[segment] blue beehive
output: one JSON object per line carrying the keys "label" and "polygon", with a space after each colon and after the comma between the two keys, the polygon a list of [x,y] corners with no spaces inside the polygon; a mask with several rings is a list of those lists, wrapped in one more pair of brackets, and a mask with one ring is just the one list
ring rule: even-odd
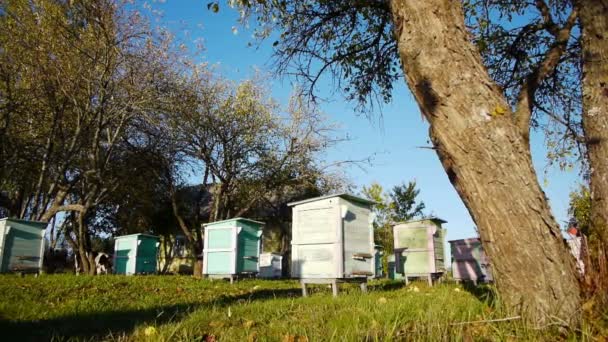
{"label": "blue beehive", "polygon": [[261,248],[261,239],[263,223],[243,218],[234,218],[227,220],[214,222],[204,225],[203,274],[212,277],[228,277],[232,280],[234,277],[245,274],[256,274],[260,271],[258,262]]}
{"label": "blue beehive", "polygon": [[159,237],[146,234],[134,234],[117,237],[115,239],[114,262],[114,273],[127,275],[140,274],[151,274],[156,273],[156,268],[159,243]]}

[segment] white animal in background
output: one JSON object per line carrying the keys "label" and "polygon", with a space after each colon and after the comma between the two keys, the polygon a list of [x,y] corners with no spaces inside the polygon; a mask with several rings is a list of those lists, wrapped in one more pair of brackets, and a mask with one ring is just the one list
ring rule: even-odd
{"label": "white animal in background", "polygon": [[[112,261],[111,257],[107,254],[102,252],[102,253],[93,252],[94,259],[96,268],[96,274],[108,274],[112,272]],[[83,270],[81,267],[79,258],[77,254],[74,257],[74,263],[75,271],[76,275],[80,274]]]}
{"label": "white animal in background", "polygon": [[106,274],[111,273],[112,266],[111,261],[111,259],[108,254],[104,253],[97,253],[99,254],[95,257],[95,261],[97,270],[97,274]]}

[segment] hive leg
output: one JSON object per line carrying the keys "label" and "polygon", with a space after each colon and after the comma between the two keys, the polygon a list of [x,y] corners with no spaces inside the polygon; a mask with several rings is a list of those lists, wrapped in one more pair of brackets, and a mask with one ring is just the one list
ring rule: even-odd
{"label": "hive leg", "polygon": [[303,297],[307,297],[308,295],[306,285],[307,284],[303,281],[301,281],[302,293]]}
{"label": "hive leg", "polygon": [[432,278],[431,274],[428,274],[427,278],[428,280],[428,285],[430,286],[434,285],[432,283]]}
{"label": "hive leg", "polygon": [[334,297],[337,297],[338,295],[338,285],[336,280],[333,280],[332,283],[332,292]]}
{"label": "hive leg", "polygon": [[368,283],[364,282],[360,284],[360,287],[363,293],[367,293],[367,284]]}

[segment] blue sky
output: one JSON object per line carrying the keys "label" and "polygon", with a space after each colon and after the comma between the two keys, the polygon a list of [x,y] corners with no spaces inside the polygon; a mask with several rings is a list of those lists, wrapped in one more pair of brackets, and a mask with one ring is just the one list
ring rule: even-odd
{"label": "blue sky", "polygon": [[[420,197],[425,203],[428,211],[448,221],[448,240],[475,236],[474,224],[468,212],[449,181],[434,151],[418,147],[428,145],[428,124],[423,120],[417,105],[403,82],[397,82],[393,102],[384,106],[381,118],[368,119],[356,115],[352,103],[345,102],[339,94],[332,95],[329,102],[321,105],[322,110],[335,122],[341,126],[342,133],[347,133],[354,139],[330,151],[327,157],[331,160],[360,159],[375,154],[373,164],[364,170],[355,167],[346,170],[353,183],[360,188],[375,181],[387,189],[402,182],[416,180],[421,191]],[[170,28],[187,44],[193,44],[193,40],[202,39],[205,49],[203,60],[215,66],[223,76],[237,81],[252,76],[255,69],[271,72],[270,58],[272,53],[271,41],[256,47],[248,47],[248,43],[252,42],[251,31],[238,25],[236,12],[224,6],[217,15],[206,9],[207,1],[193,0],[167,0],[153,5],[164,13],[159,24]],[[555,216],[560,224],[567,220],[568,194],[576,185],[580,178],[577,171],[564,172],[554,168],[545,170],[546,160],[542,134],[534,133],[532,137],[533,158],[540,181],[549,199]],[[292,90],[290,79],[272,79],[272,95],[284,104]],[[320,87],[331,91],[331,84],[327,82]],[[232,32],[236,25],[237,33]],[[185,37],[184,30],[189,31]]]}

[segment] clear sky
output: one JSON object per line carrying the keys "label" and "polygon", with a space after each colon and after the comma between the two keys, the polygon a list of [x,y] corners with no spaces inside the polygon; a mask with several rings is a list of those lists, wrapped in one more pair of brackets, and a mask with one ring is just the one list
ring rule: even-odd
{"label": "clear sky", "polygon": [[[396,83],[393,102],[383,108],[381,118],[377,117],[371,120],[357,116],[353,109],[353,104],[345,102],[339,94],[334,95],[320,107],[331,119],[341,125],[342,133],[347,133],[354,139],[329,152],[328,160],[360,159],[375,154],[373,164],[364,171],[357,168],[350,168],[346,171],[354,184],[360,187],[375,181],[387,189],[402,182],[416,180],[421,191],[420,197],[425,202],[428,212],[447,220],[448,240],[475,236],[474,224],[468,212],[449,181],[434,151],[429,149],[422,149],[418,146],[428,146],[428,124],[423,120],[417,105],[404,82]],[[193,44],[193,40],[202,39],[205,49],[203,60],[214,65],[223,76],[235,80],[240,80],[251,76],[255,69],[272,72],[270,61],[272,50],[270,41],[259,47],[248,47],[248,43],[252,42],[251,31],[237,25],[237,13],[224,5],[217,14],[209,11],[205,0],[168,0],[156,2],[153,7],[164,12],[160,25],[171,28],[186,44]],[[576,185],[580,178],[577,171],[563,172],[554,168],[546,170],[545,153],[542,134],[535,133],[532,137],[534,163],[544,189],[549,199],[555,216],[562,226],[567,219],[568,194]],[[272,79],[272,95],[284,104],[292,90],[290,79]],[[320,87],[329,93],[332,84],[327,82]]]}

